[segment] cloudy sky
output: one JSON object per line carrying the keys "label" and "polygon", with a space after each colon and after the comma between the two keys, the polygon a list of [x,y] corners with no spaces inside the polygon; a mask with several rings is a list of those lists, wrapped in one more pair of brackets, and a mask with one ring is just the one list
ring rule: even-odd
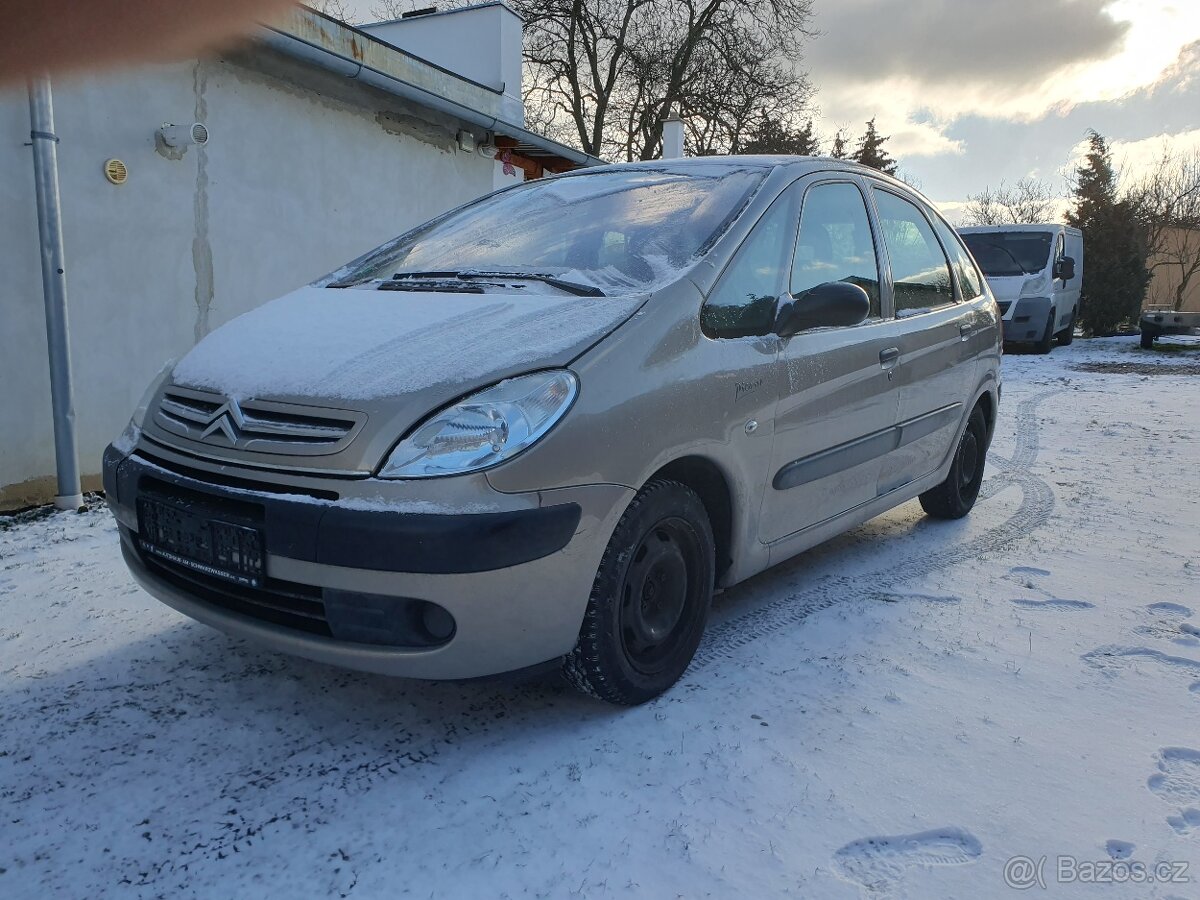
{"label": "cloudy sky", "polygon": [[1112,140],[1117,160],[1133,171],[1155,156],[1165,134],[1177,144],[1200,147],[1200,0],[814,0],[818,36],[810,47],[807,64],[818,87],[822,130],[829,135],[842,126],[857,137],[865,120],[875,115],[880,132],[891,135],[890,149],[927,194],[953,215],[957,203],[984,187],[1033,175],[1065,191],[1061,174],[1091,127]]}
{"label": "cloudy sky", "polygon": [[[1112,140],[1115,156],[1132,173],[1157,155],[1164,135],[1180,146],[1200,146],[1200,0],[814,0],[816,36],[804,62],[818,88],[819,128],[828,139],[842,126],[854,140],[872,116],[904,171],[954,219],[969,194],[1028,176],[1044,179],[1065,195],[1064,175],[1091,127]],[[371,0],[345,0],[363,20],[378,3]],[[408,0],[408,5],[434,5],[438,0]]]}

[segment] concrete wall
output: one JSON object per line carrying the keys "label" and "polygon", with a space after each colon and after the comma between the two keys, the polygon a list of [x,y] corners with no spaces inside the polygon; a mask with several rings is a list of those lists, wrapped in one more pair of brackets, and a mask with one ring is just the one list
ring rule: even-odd
{"label": "concrete wall", "polygon": [[[181,356],[204,334],[242,312],[312,280],[413,225],[501,185],[500,163],[455,148],[456,123],[354,83],[258,50],[245,57],[165,66],[117,76],[91,77],[54,85],[79,444],[85,488],[96,487],[103,447],[121,431],[147,384],[167,360]],[[44,322],[26,96],[24,91],[0,94],[0,427],[0,510],[53,497],[53,444]],[[156,152],[155,131],[164,122],[188,125],[194,120],[207,123],[212,141],[171,160]],[[104,178],[103,165],[112,156],[128,166],[128,183],[115,187]]]}

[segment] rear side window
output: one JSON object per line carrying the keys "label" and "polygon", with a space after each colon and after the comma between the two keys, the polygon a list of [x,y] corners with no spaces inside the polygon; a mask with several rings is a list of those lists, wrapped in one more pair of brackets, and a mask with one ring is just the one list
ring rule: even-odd
{"label": "rear side window", "polygon": [[913,204],[887,191],[875,189],[875,196],[885,240],[891,261],[895,301],[895,314],[899,318],[927,312],[954,302],[953,282],[948,261],[929,223],[922,212]]}
{"label": "rear side window", "polygon": [[739,249],[734,260],[726,270],[701,311],[701,323],[705,332],[714,337],[728,338],[765,335],[773,329],[778,297],[786,290],[788,266],[796,232],[795,194],[790,190],[778,199],[758,223]]}
{"label": "rear side window", "polygon": [[933,219],[935,228],[952,263],[957,274],[963,300],[973,300],[983,293],[981,280],[973,260],[962,244],[956,232],[936,214]]}
{"label": "rear side window", "polygon": [[880,317],[880,293],[878,267],[870,224],[863,197],[857,187],[848,183],[817,184],[809,190],[805,197],[791,277],[790,292],[799,295],[819,285],[835,281],[844,281],[858,285],[866,291],[871,301],[871,317]]}

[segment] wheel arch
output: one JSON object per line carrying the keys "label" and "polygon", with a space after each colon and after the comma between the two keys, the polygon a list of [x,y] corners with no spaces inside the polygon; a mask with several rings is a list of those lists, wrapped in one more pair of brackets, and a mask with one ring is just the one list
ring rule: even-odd
{"label": "wheel arch", "polygon": [[733,564],[733,541],[734,527],[732,493],[729,478],[717,463],[705,456],[689,455],[674,460],[662,466],[651,475],[647,482],[663,479],[680,482],[695,492],[705,508],[713,534],[715,546],[715,574],[718,582]]}

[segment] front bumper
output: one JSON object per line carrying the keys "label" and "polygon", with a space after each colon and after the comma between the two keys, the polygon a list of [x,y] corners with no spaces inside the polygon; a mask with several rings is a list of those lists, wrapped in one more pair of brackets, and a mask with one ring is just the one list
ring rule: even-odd
{"label": "front bumper", "polygon": [[1037,342],[1043,339],[1052,303],[1051,297],[1025,297],[1010,301],[1005,301],[999,304],[1001,308],[1005,342],[1014,343]]}
{"label": "front bumper", "polygon": [[[405,502],[406,482],[330,479],[326,491],[299,494],[277,484],[257,483],[226,466],[220,475],[191,469],[140,451],[127,456],[111,447],[103,455],[107,499],[119,524],[123,553],[134,576],[151,595],[198,621],[277,650],[336,665],[384,674],[436,679],[477,677],[529,667],[568,653],[574,645],[604,546],[633,491],[616,485],[598,485],[513,495],[492,491],[483,477],[471,480],[476,502],[462,502],[462,486],[444,493],[458,498],[453,503]],[[265,580],[256,588],[233,585],[151,555],[139,544],[137,498],[175,496],[261,529],[265,545]],[[431,609],[452,627],[425,629],[423,616]]]}

